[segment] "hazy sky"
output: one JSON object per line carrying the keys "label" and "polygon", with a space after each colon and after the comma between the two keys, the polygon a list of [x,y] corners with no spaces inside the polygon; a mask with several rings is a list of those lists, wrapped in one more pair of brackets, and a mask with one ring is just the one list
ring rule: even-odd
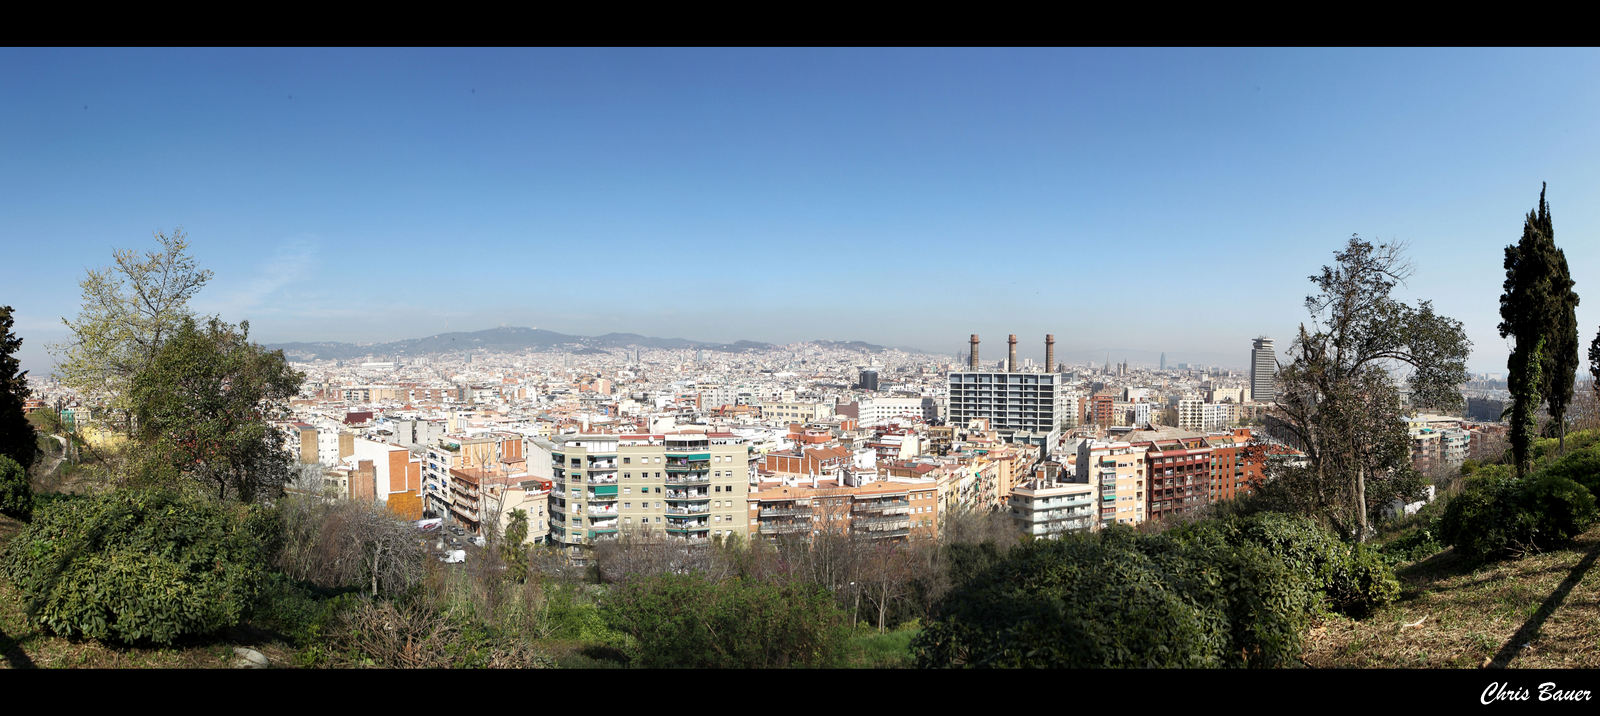
{"label": "hazy sky", "polygon": [[152,231],[185,228],[199,262],[217,273],[195,308],[250,322],[258,340],[386,340],[513,324],[591,335],[619,331],[707,340],[859,339],[955,354],[976,331],[990,360],[1003,356],[1005,334],[1018,333],[1024,356],[1042,357],[1042,334],[1055,333],[1059,352],[1165,351],[1172,363],[1220,353],[1245,366],[1251,337],[1266,334],[1288,346],[1313,274],[1350,235],[1408,242],[1418,270],[1405,292],[1464,322],[1475,345],[1470,370],[1503,371],[1507,342],[1496,334],[1503,254],[1547,180],[1555,229],[1577,282],[1584,347],[1600,320],[1600,88],[1600,50],[1405,49],[765,50],[1,49],[0,303],[15,306],[26,367],[43,368],[43,343],[61,339],[60,316],[76,314],[84,269],[109,264],[113,247],[150,248]]}

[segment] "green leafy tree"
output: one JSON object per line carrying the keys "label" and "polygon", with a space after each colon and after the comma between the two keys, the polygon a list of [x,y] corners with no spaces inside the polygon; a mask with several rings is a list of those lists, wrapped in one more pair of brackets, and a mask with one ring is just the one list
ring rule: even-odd
{"label": "green leafy tree", "polygon": [[24,521],[30,521],[32,514],[33,494],[26,469],[8,456],[0,454],[0,513]]}
{"label": "green leafy tree", "polygon": [[27,371],[20,371],[20,362],[16,355],[22,344],[22,339],[11,332],[14,322],[11,306],[0,306],[0,455],[9,457],[25,469],[32,465],[38,454],[37,433],[24,414],[24,402],[31,394],[26,381]]}
{"label": "green leafy tree", "polygon": [[837,607],[827,589],[797,582],[770,584],[735,578],[713,581],[699,573],[659,575],[615,586],[601,602],[601,614],[609,626],[634,637],[631,656],[635,665],[651,668],[769,668],[830,666],[838,661],[846,638],[848,617]]}
{"label": "green leafy tree", "polygon": [[127,420],[132,411],[127,392],[132,378],[149,364],[163,342],[191,315],[187,303],[213,276],[211,271],[198,269],[189,253],[185,234],[180,228],[169,235],[156,233],[160,249],[143,253],[125,249],[114,250],[114,266],[90,271],[80,285],[82,292],[82,308],[76,320],[62,319],[73,335],[68,341],[51,347],[60,360],[55,370],[62,382],[87,398],[120,414],[130,435],[134,427]]}
{"label": "green leafy tree", "polygon": [[197,483],[218,496],[247,502],[280,496],[293,476],[290,456],[282,448],[284,437],[270,422],[287,417],[287,401],[294,396],[304,376],[290,368],[281,351],[267,351],[249,341],[247,321],[236,328],[213,317],[203,327],[186,318],[158,349],[147,367],[134,376],[129,392],[139,440],[145,448],[139,477],[154,484]]}
{"label": "green leafy tree", "polygon": [[238,624],[258,595],[277,539],[277,519],[265,508],[227,503],[169,491],[119,490],[101,496],[58,499],[41,508],[32,523],[8,543],[0,560],[0,572],[15,586],[20,604],[31,622],[54,635],[136,644],[143,643],[169,644],[183,635],[212,633]]}
{"label": "green leafy tree", "polygon": [[1471,347],[1459,321],[1435,313],[1428,300],[1412,306],[1394,299],[1391,292],[1412,273],[1400,244],[1373,244],[1352,236],[1344,250],[1335,254],[1336,262],[1310,278],[1317,291],[1304,301],[1312,320],[1302,325],[1289,353],[1294,358],[1278,375],[1277,415],[1287,436],[1306,452],[1305,463],[1268,463],[1272,480],[1298,510],[1324,519],[1346,539],[1363,541],[1371,535],[1370,518],[1388,499],[1414,497],[1422,483],[1411,467],[1409,439],[1403,425],[1394,372],[1408,368],[1407,382],[1416,405],[1456,410],[1463,402],[1458,387],[1468,379],[1464,363]]}
{"label": "green leafy tree", "polygon": [[1554,244],[1553,227],[1543,185],[1537,207],[1526,215],[1521,241],[1505,248],[1504,267],[1506,274],[1500,304],[1501,322],[1498,327],[1501,337],[1515,337],[1515,346],[1508,360],[1508,381],[1512,399],[1511,443],[1519,477],[1530,470],[1534,421],[1525,418],[1535,412],[1543,400],[1547,400],[1561,449],[1564,453],[1565,413],[1571,401],[1578,361],[1578,342],[1575,312],[1578,301],[1563,251]]}

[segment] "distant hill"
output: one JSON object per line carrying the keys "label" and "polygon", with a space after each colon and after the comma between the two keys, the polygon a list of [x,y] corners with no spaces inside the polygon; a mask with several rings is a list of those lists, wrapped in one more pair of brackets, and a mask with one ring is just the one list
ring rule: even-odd
{"label": "distant hill", "polygon": [[732,343],[715,343],[676,338],[660,338],[628,333],[613,333],[592,337],[565,334],[549,330],[520,327],[503,327],[471,332],[450,332],[427,337],[372,344],[356,344],[336,342],[295,342],[268,344],[267,349],[281,350],[293,360],[346,360],[372,356],[418,356],[468,352],[541,352],[559,350],[576,353],[591,353],[620,348],[699,349],[724,352],[741,352],[771,348],[772,344],[743,340]]}

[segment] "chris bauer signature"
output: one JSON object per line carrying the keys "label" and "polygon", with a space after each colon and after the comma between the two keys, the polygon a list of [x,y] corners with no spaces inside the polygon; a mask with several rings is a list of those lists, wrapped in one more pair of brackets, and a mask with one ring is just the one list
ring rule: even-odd
{"label": "chris bauer signature", "polygon": [[[1499,701],[1531,701],[1531,693],[1525,688],[1510,689],[1509,682],[1490,683],[1480,697],[1481,704],[1487,705]],[[1560,690],[1554,682],[1545,682],[1538,686],[1537,701],[1589,701],[1592,693],[1587,690]]]}

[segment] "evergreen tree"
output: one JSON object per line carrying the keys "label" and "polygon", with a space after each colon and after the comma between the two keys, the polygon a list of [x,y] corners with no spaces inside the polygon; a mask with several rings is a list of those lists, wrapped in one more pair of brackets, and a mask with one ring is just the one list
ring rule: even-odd
{"label": "evergreen tree", "polygon": [[1579,342],[1575,309],[1579,302],[1563,251],[1555,245],[1553,227],[1543,185],[1536,217],[1540,231],[1547,243],[1546,250],[1549,256],[1548,278],[1551,287],[1552,321],[1549,325],[1542,355],[1540,395],[1548,402],[1548,413],[1552,420],[1551,429],[1559,441],[1559,451],[1564,454],[1564,439],[1566,428],[1566,412],[1571,403],[1573,390],[1579,363]]}
{"label": "evergreen tree", "polygon": [[292,478],[290,457],[283,449],[284,436],[272,423],[288,416],[287,406],[305,376],[289,367],[281,351],[270,352],[249,341],[247,321],[236,328],[213,317],[204,326],[187,317],[155,352],[149,365],[133,377],[128,394],[143,455],[138,476],[144,481],[165,486],[190,481],[206,487],[219,498],[247,502],[278,497]]}
{"label": "evergreen tree", "polygon": [[1531,447],[1534,427],[1532,418],[1545,394],[1552,396],[1552,413],[1558,404],[1563,413],[1570,400],[1571,378],[1565,379],[1566,397],[1554,399],[1552,391],[1560,388],[1563,381],[1551,376],[1563,365],[1571,365],[1575,370],[1576,356],[1569,361],[1556,356],[1564,349],[1576,351],[1576,337],[1565,341],[1556,335],[1563,322],[1560,317],[1569,302],[1575,308],[1576,296],[1571,294],[1571,278],[1557,279],[1558,265],[1561,276],[1565,277],[1565,259],[1548,233],[1550,219],[1542,188],[1539,206],[1527,215],[1521,240],[1505,249],[1504,265],[1506,276],[1500,301],[1502,322],[1498,326],[1501,337],[1515,337],[1515,346],[1508,360],[1508,384],[1512,396],[1510,437],[1519,475],[1525,475],[1531,466]]}
{"label": "evergreen tree", "polygon": [[27,421],[24,411],[24,402],[31,394],[26,382],[26,371],[19,371],[20,362],[15,356],[23,341],[12,333],[13,320],[11,306],[0,306],[0,454],[10,458],[25,469],[33,463],[37,455],[37,435],[32,425]]}

